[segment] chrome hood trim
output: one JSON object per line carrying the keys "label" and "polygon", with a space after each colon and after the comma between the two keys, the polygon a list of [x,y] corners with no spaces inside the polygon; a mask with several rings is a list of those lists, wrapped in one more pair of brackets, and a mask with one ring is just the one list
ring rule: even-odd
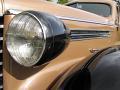
{"label": "chrome hood trim", "polygon": [[99,22],[94,20],[89,20],[85,19],[87,20],[83,19],[82,19],[71,17],[58,16],[55,16],[59,18],[59,19],[66,20],[74,21],[81,22],[92,23],[96,24],[105,25],[113,26],[114,24],[113,23],[108,21],[104,22],[100,22],[99,20]]}
{"label": "chrome hood trim", "polygon": [[[112,22],[109,22],[106,18],[106,21],[104,22],[92,20],[82,19],[73,17],[61,16],[56,16],[55,14],[56,17],[62,20],[68,20],[72,21],[83,22],[96,24],[105,25],[114,26],[116,25]],[[11,14],[15,15],[20,13],[24,10],[11,9],[8,10],[4,13],[8,15],[9,14],[10,15]],[[38,12],[39,12],[39,11],[38,10]]]}
{"label": "chrome hood trim", "polygon": [[24,11],[23,10],[11,9],[7,9],[9,10],[5,11],[5,15],[15,15],[20,13]]}

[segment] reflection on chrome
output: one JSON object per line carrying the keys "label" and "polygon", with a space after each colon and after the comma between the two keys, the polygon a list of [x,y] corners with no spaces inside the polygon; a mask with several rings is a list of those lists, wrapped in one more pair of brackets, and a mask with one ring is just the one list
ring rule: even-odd
{"label": "reflection on chrome", "polygon": [[109,30],[86,30],[82,29],[84,30],[80,29],[71,29],[70,32],[71,30],[71,35],[70,35],[72,40],[79,40],[92,39],[96,39],[94,38],[98,39],[103,38],[107,38],[111,36],[111,31]]}

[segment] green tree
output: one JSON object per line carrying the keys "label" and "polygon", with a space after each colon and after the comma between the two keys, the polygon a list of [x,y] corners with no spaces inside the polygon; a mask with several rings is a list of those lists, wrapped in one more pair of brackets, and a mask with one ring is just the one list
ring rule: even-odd
{"label": "green tree", "polygon": [[[68,2],[70,0],[55,0],[58,2],[56,3],[64,4]],[[46,0],[49,1],[55,1],[53,0]]]}
{"label": "green tree", "polygon": [[67,3],[69,1],[67,0],[58,0],[58,3],[63,4]]}

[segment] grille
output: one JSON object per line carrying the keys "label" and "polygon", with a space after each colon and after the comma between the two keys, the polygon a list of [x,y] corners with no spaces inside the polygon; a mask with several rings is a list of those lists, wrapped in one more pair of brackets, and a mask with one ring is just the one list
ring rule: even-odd
{"label": "grille", "polygon": [[3,90],[3,16],[0,16],[0,90]]}

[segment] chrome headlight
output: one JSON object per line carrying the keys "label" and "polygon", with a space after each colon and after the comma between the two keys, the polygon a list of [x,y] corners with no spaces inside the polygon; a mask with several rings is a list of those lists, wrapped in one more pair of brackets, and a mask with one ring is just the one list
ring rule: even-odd
{"label": "chrome headlight", "polygon": [[66,28],[62,22],[58,19],[55,17],[51,15],[45,14],[47,13],[42,13],[34,11],[25,11],[27,12],[23,12],[15,16],[10,23],[9,26],[7,34],[7,42],[6,40],[7,48],[8,50],[13,59],[18,63],[24,66],[31,67],[29,66],[33,66],[37,64],[41,64],[56,56],[58,52],[62,50],[66,44],[67,39],[67,35]]}

